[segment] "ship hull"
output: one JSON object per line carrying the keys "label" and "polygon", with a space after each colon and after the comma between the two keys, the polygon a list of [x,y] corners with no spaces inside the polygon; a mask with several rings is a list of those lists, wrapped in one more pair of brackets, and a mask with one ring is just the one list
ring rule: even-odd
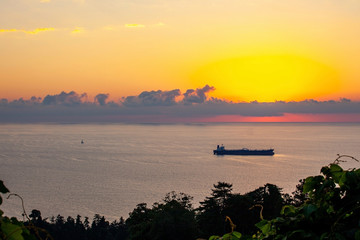
{"label": "ship hull", "polygon": [[247,150],[241,149],[239,150],[213,150],[214,155],[261,155],[270,156],[274,155],[274,151],[273,149],[263,150],[251,150],[245,149]]}

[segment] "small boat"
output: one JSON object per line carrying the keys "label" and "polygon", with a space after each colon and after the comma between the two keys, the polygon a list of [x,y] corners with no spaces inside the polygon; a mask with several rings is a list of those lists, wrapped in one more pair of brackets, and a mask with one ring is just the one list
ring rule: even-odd
{"label": "small boat", "polygon": [[229,150],[225,149],[225,146],[221,145],[222,146],[217,145],[217,149],[215,150],[213,150],[214,155],[270,155],[270,156],[274,155],[274,149],[256,150],[252,150],[245,148],[233,150]]}

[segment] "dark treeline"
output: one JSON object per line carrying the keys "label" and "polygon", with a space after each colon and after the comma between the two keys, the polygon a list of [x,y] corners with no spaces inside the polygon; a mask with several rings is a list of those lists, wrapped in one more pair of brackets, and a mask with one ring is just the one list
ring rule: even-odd
{"label": "dark treeline", "polygon": [[39,210],[33,210],[29,215],[29,219],[24,224],[28,226],[33,225],[44,231],[38,233],[42,239],[46,239],[46,233],[50,234],[54,240],[69,240],[73,239],[94,240],[98,239],[111,240],[146,240],[167,239],[182,240],[199,238],[206,239],[213,235],[222,235],[230,230],[229,224],[225,220],[226,216],[230,217],[236,226],[236,230],[245,235],[250,235],[257,231],[255,224],[263,218],[270,219],[276,218],[284,205],[298,206],[303,203],[306,197],[302,193],[303,181],[301,181],[292,195],[282,193],[280,188],[272,184],[265,185],[245,194],[233,193],[232,184],[221,182],[214,184],[211,194],[202,201],[197,209],[192,206],[192,197],[186,194],[171,192],[167,194],[162,201],[154,203],[150,208],[146,203],[139,203],[126,220],[121,217],[118,221],[108,222],[104,216],[96,215],[92,218],[77,216],[76,218],[59,216],[44,219]]}

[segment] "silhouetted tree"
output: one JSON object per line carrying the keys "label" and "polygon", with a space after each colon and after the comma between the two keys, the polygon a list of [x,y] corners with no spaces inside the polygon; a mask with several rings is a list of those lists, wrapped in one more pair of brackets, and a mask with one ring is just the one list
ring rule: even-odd
{"label": "silhouetted tree", "polygon": [[[224,215],[229,216],[233,222],[236,226],[236,231],[240,232],[243,234],[249,234],[253,233],[256,228],[254,225],[259,221],[259,216],[258,212],[255,212],[249,209],[254,206],[254,200],[250,196],[246,195],[237,194],[233,194],[227,201],[227,206],[224,212]],[[230,229],[226,231],[226,232],[230,232]]]}
{"label": "silhouetted tree", "polygon": [[257,188],[256,190],[255,190],[246,194],[251,197],[254,201],[254,205],[258,204],[263,206],[263,217],[269,219],[275,218],[275,217],[279,216],[281,209],[284,204],[284,199],[282,198],[281,189],[275,185],[267,183],[264,187]]}
{"label": "silhouetted tree", "polygon": [[151,224],[151,222],[153,218],[153,212],[151,209],[147,208],[147,204],[145,203],[141,203],[136,206],[136,207],[130,214],[128,219],[126,221],[126,225],[128,226],[129,234],[129,239],[134,240],[145,240],[149,239],[150,240],[151,238],[148,233],[150,232]]}
{"label": "silhouetted tree", "polygon": [[220,235],[224,234],[226,230],[225,225],[225,215],[224,210],[226,209],[228,200],[232,195],[232,184],[224,182],[219,182],[213,185],[215,189],[212,189],[211,197],[207,197],[203,202],[200,202],[200,206],[197,210],[198,212],[197,217],[197,221],[200,231],[202,237],[214,235]]}
{"label": "silhouetted tree", "polygon": [[306,200],[309,199],[309,195],[303,192],[303,188],[305,181],[305,179],[301,179],[300,181],[299,179],[299,184],[296,185],[296,189],[293,193],[292,191],[292,196],[290,204],[291,204],[297,207],[300,206],[305,203]]}
{"label": "silhouetted tree", "polygon": [[167,194],[161,203],[154,203],[152,209],[149,209],[145,203],[139,204],[137,206],[130,215],[126,222],[129,232],[129,239],[133,240],[138,239],[167,240],[196,239],[197,233],[195,218],[195,214],[191,203],[192,197],[183,193],[177,194],[173,192]]}
{"label": "silhouetted tree", "polygon": [[104,216],[100,216],[99,214],[95,214],[91,227],[89,238],[91,240],[98,240],[102,239],[106,240],[108,239],[112,239],[112,237],[109,231],[109,225],[110,225],[108,221],[106,221]]}

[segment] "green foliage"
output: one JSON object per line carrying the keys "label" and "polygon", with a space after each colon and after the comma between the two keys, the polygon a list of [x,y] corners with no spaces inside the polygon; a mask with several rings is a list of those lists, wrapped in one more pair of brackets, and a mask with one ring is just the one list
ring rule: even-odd
{"label": "green foliage", "polygon": [[212,236],[208,239],[211,240],[236,240],[240,239],[242,235],[241,234],[241,233],[234,231],[235,232],[228,233],[223,235],[222,237],[218,236]]}
{"label": "green foliage", "polygon": [[309,195],[305,203],[298,207],[289,205],[284,206],[281,211],[281,217],[274,218],[271,220],[263,220],[256,225],[260,231],[256,235],[256,239],[263,239],[267,238],[274,239],[360,239],[360,169],[343,170],[339,165],[341,158],[346,156],[339,156],[335,162],[324,167],[321,170],[322,175],[316,176],[311,176],[305,179],[303,187],[303,193]]}
{"label": "green foliage", "polygon": [[[30,233],[29,229],[26,228],[22,222],[20,222],[15,218],[10,218],[2,215],[4,214],[2,210],[0,210],[0,239],[9,240],[29,240],[36,239]],[[2,180],[0,180],[0,192],[1,194],[5,194],[10,192],[5,186]],[[2,198],[0,194],[0,206],[2,203]]]}

